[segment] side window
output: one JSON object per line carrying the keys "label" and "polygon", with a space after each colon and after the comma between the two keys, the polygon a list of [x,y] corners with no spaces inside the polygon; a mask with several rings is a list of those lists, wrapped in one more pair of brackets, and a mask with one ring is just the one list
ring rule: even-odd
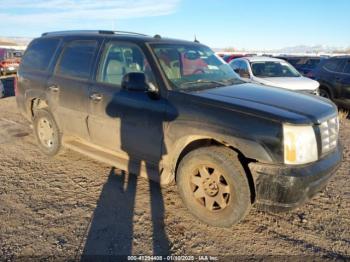
{"label": "side window", "polygon": [[230,65],[233,70],[237,73],[239,73],[239,69],[240,67],[241,61],[236,61],[234,60],[230,62]]}
{"label": "side window", "polygon": [[62,53],[56,70],[56,74],[71,77],[83,79],[89,79],[94,60],[94,57],[98,46],[97,41],[89,40],[79,40],[77,41],[73,41],[67,44]]}
{"label": "side window", "polygon": [[348,60],[346,64],[344,69],[344,73],[349,74],[350,74],[350,60]]}
{"label": "side window", "polygon": [[31,70],[36,70],[45,71],[47,70],[51,60],[58,46],[60,40],[58,39],[37,39],[32,42],[25,53],[22,60],[21,65],[24,68]]}
{"label": "side window", "polygon": [[246,62],[242,61],[241,64],[240,71],[241,69],[241,74],[249,76],[249,71],[248,66]]}
{"label": "side window", "polygon": [[342,70],[343,61],[339,59],[329,59],[329,60],[325,62],[324,68],[328,71],[335,72],[341,72]]}
{"label": "side window", "polygon": [[128,73],[133,72],[141,72],[145,73],[147,82],[153,82],[154,78],[150,66],[147,61],[143,53],[139,47],[133,44],[125,43],[121,43],[111,42],[106,44],[104,52],[100,62],[97,78],[97,82],[107,83],[117,85],[121,85],[122,80],[124,76]]}

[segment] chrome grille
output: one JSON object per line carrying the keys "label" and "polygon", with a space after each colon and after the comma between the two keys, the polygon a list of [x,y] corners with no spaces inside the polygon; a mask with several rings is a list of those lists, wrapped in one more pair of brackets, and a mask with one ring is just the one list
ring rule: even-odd
{"label": "chrome grille", "polygon": [[337,145],[339,128],[339,121],[338,117],[334,117],[321,123],[320,128],[321,137],[322,145],[322,154],[325,154],[334,149]]}

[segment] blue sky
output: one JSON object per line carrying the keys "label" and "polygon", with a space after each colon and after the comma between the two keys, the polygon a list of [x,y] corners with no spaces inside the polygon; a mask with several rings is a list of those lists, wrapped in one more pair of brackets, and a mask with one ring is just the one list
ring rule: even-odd
{"label": "blue sky", "polygon": [[16,36],[35,37],[47,31],[74,29],[112,29],[141,32],[152,35],[157,34],[172,37],[191,40],[196,36],[201,42],[213,47],[231,47],[251,49],[273,49],[290,46],[301,45],[320,45],[340,47],[350,47],[350,0],[186,0],[74,0],[18,0],[8,1],[2,0],[0,14],[0,36]]}

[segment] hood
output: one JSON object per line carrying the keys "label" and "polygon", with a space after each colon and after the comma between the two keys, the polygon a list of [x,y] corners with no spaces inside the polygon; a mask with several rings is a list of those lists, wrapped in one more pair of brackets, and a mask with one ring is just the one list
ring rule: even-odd
{"label": "hood", "polygon": [[287,122],[297,124],[302,124],[319,123],[325,119],[337,114],[336,106],[330,101],[326,99],[317,96],[298,93],[283,89],[253,84],[249,83],[244,84],[222,87],[195,92],[191,94],[212,100],[211,103],[234,110],[239,110],[244,113],[258,115],[263,118],[267,118],[281,122]]}
{"label": "hood", "polygon": [[318,88],[320,84],[316,81],[305,77],[300,76],[302,77],[275,77],[263,78],[253,77],[253,80],[260,83],[265,85],[283,88],[297,91],[304,90],[312,90],[312,91]]}

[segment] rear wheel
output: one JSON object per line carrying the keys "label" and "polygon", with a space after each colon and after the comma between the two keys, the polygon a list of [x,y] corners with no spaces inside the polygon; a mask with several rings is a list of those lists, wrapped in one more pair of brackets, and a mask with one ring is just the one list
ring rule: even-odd
{"label": "rear wheel", "polygon": [[39,147],[43,153],[49,156],[54,156],[58,154],[61,150],[62,146],[61,145],[61,135],[58,126],[55,121],[51,113],[45,109],[41,109],[35,112],[34,121],[34,131]]}
{"label": "rear wheel", "polygon": [[231,150],[224,147],[212,146],[195,150],[191,152],[183,158],[179,166],[177,176],[177,182],[180,194],[183,201],[192,214],[201,220],[210,225],[221,227],[228,227],[237,223],[244,218],[249,211],[251,204],[251,194],[247,177],[242,166],[239,161],[236,154]]}

